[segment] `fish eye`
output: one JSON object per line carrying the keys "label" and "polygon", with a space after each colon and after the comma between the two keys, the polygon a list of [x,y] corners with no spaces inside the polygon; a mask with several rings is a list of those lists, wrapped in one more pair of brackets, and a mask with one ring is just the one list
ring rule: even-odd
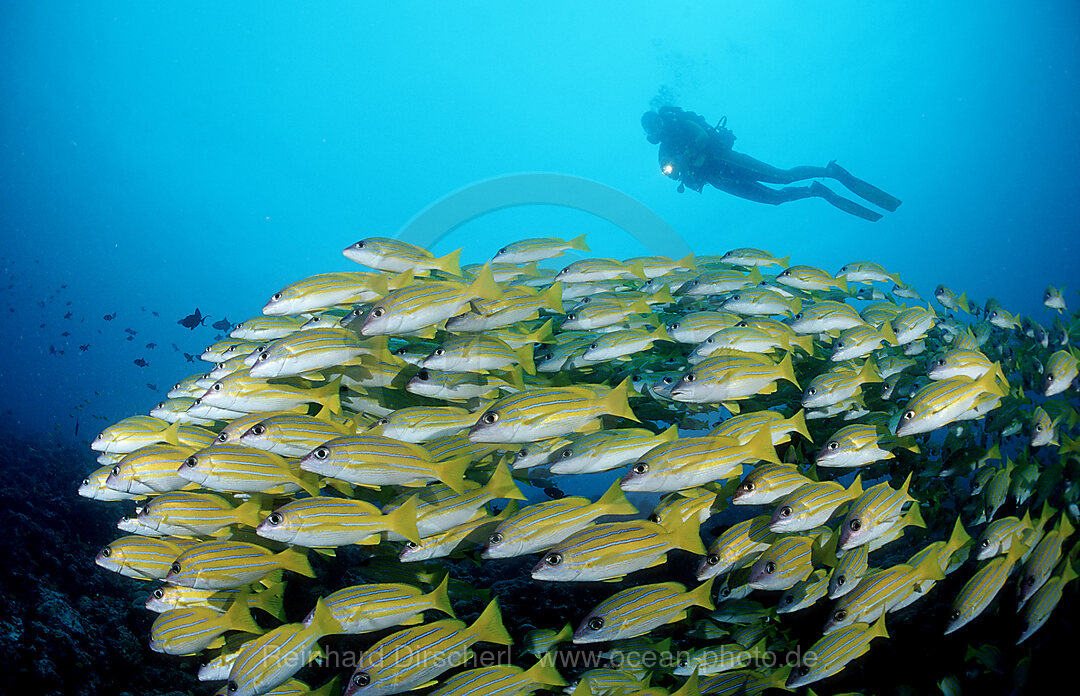
{"label": "fish eye", "polygon": [[429,378],[429,372],[426,370],[421,370],[416,375],[419,380],[423,381],[427,381]]}
{"label": "fish eye", "polygon": [[840,444],[836,441],[830,441],[827,446],[829,450],[834,450],[838,449],[839,445]]}
{"label": "fish eye", "polygon": [[768,561],[765,566],[764,569],[767,574],[773,574],[776,569],[776,564],[772,561]]}
{"label": "fish eye", "polygon": [[737,294],[732,297],[733,300],[737,301],[741,299],[741,295]]}
{"label": "fish eye", "polygon": [[982,548],[989,548],[990,546],[990,540],[988,539],[984,539],[981,543]]}
{"label": "fish eye", "polygon": [[958,610],[954,610],[950,615],[951,620],[954,620],[952,621],[958,620],[961,616],[961,612]]}
{"label": "fish eye", "polygon": [[106,558],[111,556],[111,551],[110,547],[106,547],[101,551],[101,555]]}
{"label": "fish eye", "polygon": [[178,561],[171,564],[170,569],[172,573],[177,574],[181,572],[181,565]]}
{"label": "fish eye", "polygon": [[795,315],[794,319],[798,320],[802,318],[804,313],[800,312]]}
{"label": "fish eye", "polygon": [[267,523],[272,526],[277,526],[281,524],[283,520],[283,516],[279,513],[275,512],[269,515],[266,519]]}
{"label": "fish eye", "polygon": [[382,317],[385,313],[385,309],[382,307],[377,307],[372,310],[371,315],[376,318]]}
{"label": "fish eye", "polygon": [[419,547],[420,546],[416,543],[411,541],[406,541],[405,544],[405,548],[410,549],[415,549]]}
{"label": "fish eye", "polygon": [[1049,382],[1053,381],[1053,375],[1052,373],[1048,373],[1046,377],[1046,381]]}
{"label": "fish eye", "polygon": [[709,344],[711,344],[714,342],[712,337],[708,337],[705,342]]}
{"label": "fish eye", "polygon": [[503,539],[503,535],[500,533],[493,533],[489,538],[489,544],[499,544]]}
{"label": "fish eye", "polygon": [[598,343],[591,343],[589,347],[590,350],[594,350],[598,348]]}
{"label": "fish eye", "polygon": [[577,317],[575,313],[570,313],[572,314],[568,314],[566,318],[571,321],[575,320]]}
{"label": "fish eye", "polygon": [[807,394],[813,396],[811,395],[815,395],[817,391],[815,387],[811,387],[807,389]]}
{"label": "fish eye", "polygon": [[227,690],[231,693],[238,691],[239,689],[237,682],[233,681],[229,681],[227,686]]}
{"label": "fish eye", "polygon": [[566,449],[561,453],[562,458],[568,458],[573,456],[573,450],[571,449]]}
{"label": "fish eye", "polygon": [[940,366],[945,366],[947,361],[943,358],[942,358],[937,361],[937,365]]}
{"label": "fish eye", "polygon": [[644,474],[648,472],[649,468],[648,463],[640,462],[632,468],[632,472],[639,475]]}
{"label": "fish eye", "polygon": [[688,382],[693,382],[695,378],[695,377],[694,373],[687,373],[687,374],[683,376],[683,381]]}
{"label": "fish eye", "polygon": [[352,676],[351,682],[355,686],[360,687],[364,687],[370,683],[370,675],[366,672],[358,672]]}
{"label": "fish eye", "polygon": [[358,241],[354,246],[359,249],[363,249],[365,246],[365,242],[363,241]]}
{"label": "fish eye", "polygon": [[720,560],[719,554],[709,554],[705,559],[707,564],[714,566],[718,564]]}
{"label": "fish eye", "polygon": [[786,604],[790,604],[794,601],[794,597],[792,596],[787,596],[783,599]]}
{"label": "fish eye", "polygon": [[604,619],[600,617],[594,617],[589,620],[587,626],[590,630],[597,631],[604,627]]}
{"label": "fish eye", "polygon": [[323,446],[315,449],[313,453],[316,458],[324,460],[328,458],[330,452],[328,448]]}
{"label": "fish eye", "polygon": [[186,459],[184,463],[188,468],[193,468],[197,466],[197,457],[193,456]]}
{"label": "fish eye", "polygon": [[528,454],[528,450],[525,448],[523,448],[517,452],[517,458],[525,458]]}
{"label": "fish eye", "polygon": [[790,505],[781,507],[779,512],[781,517],[785,518],[790,516],[792,512]]}
{"label": "fish eye", "polygon": [[678,664],[679,667],[686,667],[689,663],[689,662],[688,658],[684,656],[685,657],[680,657]]}
{"label": "fish eye", "polygon": [[1042,432],[1044,428],[1044,426],[1040,424],[1035,427],[1036,432]]}
{"label": "fish eye", "polygon": [[379,419],[376,424],[377,426],[381,426],[386,425],[390,422],[388,418],[384,417],[384,418]]}
{"label": "fish eye", "polygon": [[679,323],[676,322],[676,323],[671,324],[669,328],[672,330],[677,330],[679,327]]}
{"label": "fish eye", "polygon": [[836,345],[838,348],[842,348],[844,347],[844,343],[841,341],[837,341]]}
{"label": "fish eye", "polygon": [[120,467],[115,465],[111,471],[113,475],[119,476],[120,472]]}
{"label": "fish eye", "polygon": [[727,586],[723,586],[720,591],[720,596],[725,598],[730,596],[731,592],[731,588]]}
{"label": "fish eye", "polygon": [[747,481],[742,484],[741,488],[746,491],[753,491],[756,487],[754,481]]}
{"label": "fish eye", "polygon": [[914,411],[911,410],[907,411],[903,414],[903,419],[905,420],[909,420],[913,419],[915,415]]}
{"label": "fish eye", "polygon": [[861,527],[861,521],[857,518],[850,520],[848,524],[849,528],[853,531],[858,531]]}
{"label": "fish eye", "polygon": [[846,576],[842,574],[838,576],[837,581],[838,586],[842,586],[845,584],[846,580]]}
{"label": "fish eye", "polygon": [[833,615],[833,619],[838,622],[846,620],[847,614],[846,610],[842,609],[837,611]]}
{"label": "fish eye", "polygon": [[507,252],[507,248],[504,247],[504,248],[499,249],[497,253],[499,255],[504,254]]}
{"label": "fish eye", "polygon": [[84,478],[82,482],[82,485],[88,485],[90,484],[90,480],[88,478]]}
{"label": "fish eye", "polygon": [[222,387],[220,383],[215,383],[211,388],[215,391],[220,391]]}
{"label": "fish eye", "polygon": [[438,348],[434,350],[433,354],[437,356],[441,356],[445,354],[445,350],[442,348]]}
{"label": "fish eye", "polygon": [[1034,585],[1036,581],[1036,577],[1034,575],[1030,575],[1025,578],[1025,584],[1029,586],[1033,586]]}
{"label": "fish eye", "polygon": [[252,433],[256,435],[263,435],[266,431],[266,427],[261,424],[257,424],[252,427]]}
{"label": "fish eye", "polygon": [[228,439],[228,434],[224,432],[221,432],[217,437],[217,441],[220,442],[226,442]]}
{"label": "fish eye", "polygon": [[260,361],[264,361],[268,359],[269,358],[269,354],[267,352],[263,352],[259,355],[258,360]]}
{"label": "fish eye", "polygon": [[806,665],[804,665],[799,668],[799,672],[801,676],[805,676],[811,672],[810,667]]}
{"label": "fish eye", "polygon": [[493,424],[498,421],[499,417],[498,413],[494,411],[489,411],[482,416],[482,422],[486,424]]}
{"label": "fish eye", "polygon": [[550,553],[544,557],[544,562],[552,566],[557,566],[562,562],[563,558],[561,554],[557,553]]}
{"label": "fish eye", "polygon": [[279,292],[277,293],[276,293],[272,296],[272,300],[280,300],[282,296],[283,295]]}
{"label": "fish eye", "polygon": [[648,515],[648,520],[653,523],[660,524],[661,520],[659,515],[655,513]]}
{"label": "fish eye", "polygon": [[153,592],[153,596],[158,599],[162,599],[164,597],[164,593],[162,589],[158,588]]}

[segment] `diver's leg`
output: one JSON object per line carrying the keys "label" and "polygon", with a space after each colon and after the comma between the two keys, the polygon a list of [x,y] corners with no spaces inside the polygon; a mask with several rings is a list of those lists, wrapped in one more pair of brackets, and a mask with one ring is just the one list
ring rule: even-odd
{"label": "diver's leg", "polygon": [[800,166],[787,169],[780,169],[742,153],[729,150],[717,157],[736,171],[737,176],[743,179],[752,179],[766,183],[787,184],[807,179],[831,176],[826,167]]}
{"label": "diver's leg", "polygon": [[869,221],[875,222],[883,216],[879,213],[871,210],[860,205],[837,194],[830,189],[819,182],[815,181],[808,187],[812,195],[822,198],[834,206],[844,211]]}
{"label": "diver's leg", "polygon": [[864,181],[853,176],[849,172],[832,161],[825,168],[828,172],[827,176],[836,180],[858,196],[882,208],[892,212],[900,205],[901,201],[880,189]]}
{"label": "diver's leg", "polygon": [[798,187],[786,187],[782,189],[774,189],[766,186],[756,181],[750,181],[726,179],[715,179],[708,182],[716,188],[725,192],[751,201],[773,205],[778,205],[785,202],[816,196],[808,186]]}

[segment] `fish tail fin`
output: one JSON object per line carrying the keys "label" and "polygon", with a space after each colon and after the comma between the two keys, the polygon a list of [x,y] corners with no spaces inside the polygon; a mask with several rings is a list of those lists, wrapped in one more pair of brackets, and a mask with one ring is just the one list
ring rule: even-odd
{"label": "fish tail fin", "polygon": [[314,391],[313,394],[317,403],[327,408],[331,412],[337,414],[342,414],[342,408],[340,398],[341,377],[338,376],[323,386]]}
{"label": "fish tail fin", "polygon": [[955,523],[949,539],[946,544],[946,547],[949,551],[949,556],[953,552],[962,548],[971,543],[971,538],[964,528],[960,516],[958,516]]}
{"label": "fish tail fin", "polygon": [[594,504],[603,510],[603,514],[618,515],[623,515],[636,514],[638,511],[635,506],[628,501],[623,490],[621,489],[619,479],[616,479],[600,498]]}
{"label": "fish tail fin", "polygon": [[1077,578],[1078,574],[1073,564],[1066,560],[1064,570],[1062,576],[1062,584],[1066,584],[1071,581]]}
{"label": "fish tail fin", "polygon": [[644,263],[641,259],[628,265],[627,268],[628,272],[639,280],[648,280],[644,270]]}
{"label": "fish tail fin", "polygon": [[926,523],[922,516],[920,503],[915,502],[909,510],[906,517],[907,517],[908,526],[912,526],[922,528],[926,528]]}
{"label": "fish tail fin", "polygon": [[223,617],[223,622],[231,630],[254,634],[261,634],[265,632],[255,621],[250,612],[249,601],[249,595],[246,591],[241,593],[230,605]]}
{"label": "fish tail fin", "polygon": [[785,256],[776,259],[777,264],[782,268],[787,269],[790,265],[790,255]]}
{"label": "fish tail fin", "polygon": [[668,333],[664,325],[661,323],[651,334],[655,339],[660,340],[671,342],[675,342]]}
{"label": "fish tail fin", "polygon": [[876,366],[872,356],[869,356],[865,361],[859,373],[860,380],[863,384],[878,383],[882,381],[876,369]]}
{"label": "fish tail fin", "polygon": [[517,348],[513,349],[513,353],[516,355],[518,362],[523,370],[532,376],[536,372],[535,367],[533,349],[532,344],[527,344]]}
{"label": "fish tail fin", "polygon": [[462,493],[465,489],[465,482],[464,475],[471,461],[471,457],[462,457],[434,463],[436,470],[438,479],[449,487],[456,493]]}
{"label": "fish tail fin", "polygon": [[706,551],[700,537],[700,523],[698,515],[693,515],[685,521],[674,520],[674,529],[668,529],[669,542],[672,547],[680,549],[699,555],[704,556]]}
{"label": "fish tail fin", "polygon": [[478,272],[474,280],[468,287],[467,292],[474,297],[491,300],[497,300],[501,298],[501,290],[494,278],[490,261],[487,261]]}
{"label": "fish tail fin", "polygon": [[383,517],[386,529],[394,532],[414,543],[420,543],[420,538],[416,523],[418,503],[417,504],[417,495],[412,495],[405,502]]}
{"label": "fish tail fin", "polygon": [[842,276],[837,276],[839,277],[834,277],[834,282],[839,289],[847,294],[849,291],[849,286],[846,278]]}
{"label": "fish tail fin", "polygon": [[892,346],[896,346],[899,345],[895,332],[890,322],[887,320],[882,323],[879,332],[885,339],[888,344]]}
{"label": "fish tail fin", "polygon": [[181,422],[178,420],[162,430],[159,434],[164,440],[168,444],[175,446],[180,446],[179,433]]}
{"label": "fish tail fin", "polygon": [[759,428],[745,445],[747,452],[750,456],[759,460],[779,464],[781,463],[778,457],[772,440],[771,429],[767,424]]}
{"label": "fish tail fin", "polygon": [[485,495],[493,499],[498,498],[502,499],[525,500],[527,498],[520,490],[513,478],[509,468],[504,461],[496,467],[484,488]]}
{"label": "fish tail fin", "polygon": [[556,634],[553,638],[553,644],[564,642],[572,639],[573,633],[572,626],[567,622]]}
{"label": "fish tail fin", "polygon": [[275,555],[279,565],[282,569],[289,570],[303,576],[311,578],[316,577],[305,552],[300,551],[295,547],[291,547]]}
{"label": "fish tail fin", "polygon": [[262,504],[262,497],[254,494],[250,499],[237,506],[234,511],[238,523],[253,528],[257,527],[261,522],[260,515]]}
{"label": "fish tail fin", "polygon": [[673,423],[673,424],[659,434],[658,437],[664,442],[672,442],[678,439],[679,435],[678,430],[678,425]]}
{"label": "fish tail fin", "polygon": [[675,262],[678,267],[690,270],[696,270],[696,259],[693,253],[691,253]]}
{"label": "fish tail fin", "polygon": [[522,391],[525,389],[522,365],[513,365],[506,369],[506,373],[504,379],[509,385],[518,391]]}
{"label": "fish tail fin", "polygon": [[966,293],[962,291],[960,295],[957,299],[957,303],[961,310],[969,314],[971,313]]}
{"label": "fish tail fin", "polygon": [[877,637],[889,638],[889,636],[885,624],[885,616],[886,612],[882,611],[880,618],[870,626],[869,631],[870,638]]}
{"label": "fish tail fin", "polygon": [[586,242],[586,234],[582,234],[568,241],[568,246],[569,248],[582,251],[591,251]]}
{"label": "fish tail fin", "polygon": [[487,606],[468,630],[472,633],[476,640],[503,645],[513,645],[513,640],[507,631],[503,623],[497,599],[493,599]]}
{"label": "fish tail fin", "polygon": [[561,281],[557,281],[541,294],[542,302],[543,306],[555,313],[560,314],[565,314],[563,302],[562,298],[564,285]]}
{"label": "fish tail fin", "polygon": [[861,484],[861,473],[857,474],[851,485],[847,489],[847,494],[851,500],[858,497],[863,494],[864,490]]}
{"label": "fish tail fin", "polygon": [[1068,518],[1068,515],[1063,512],[1060,519],[1059,528],[1059,535],[1062,539],[1066,539],[1074,533],[1075,529]]}
{"label": "fish tail fin", "polygon": [[446,573],[437,587],[425,597],[431,609],[439,611],[455,619],[456,617],[448,595],[449,573]]}
{"label": "fish tail fin", "polygon": [[814,335],[806,335],[794,336],[789,341],[801,349],[805,353],[811,357],[815,355],[814,340],[813,342]]}
{"label": "fish tail fin", "polygon": [[308,630],[318,637],[343,633],[343,627],[331,611],[326,603],[324,598],[320,597],[317,601],[312,620],[308,626]]}
{"label": "fish tail fin", "polygon": [[712,587],[717,576],[714,575],[693,590],[688,593],[691,599],[691,604],[698,606],[711,611],[716,608],[712,600]]}
{"label": "fish tail fin", "polygon": [[792,383],[796,388],[800,388],[795,376],[790,353],[786,353],[777,367],[780,374],[780,378]]}
{"label": "fish tail fin", "polygon": [[664,285],[656,292],[651,295],[651,299],[660,304],[669,304],[675,302],[668,285]]}
{"label": "fish tail fin", "polygon": [[523,672],[521,677],[531,684],[539,684],[547,686],[565,686],[567,683],[555,666],[555,652],[553,651],[546,654],[535,664]]}
{"label": "fish tail fin", "polygon": [[764,279],[759,267],[757,266],[753,266],[750,271],[747,278],[751,284],[756,285],[762,283]]}
{"label": "fish tail fin", "polygon": [[284,581],[273,584],[264,591],[253,595],[249,603],[254,608],[258,608],[283,622],[286,622],[283,604],[283,599],[286,583]]}
{"label": "fish tail fin", "polygon": [[899,491],[902,496],[907,496],[912,478],[913,474],[913,471],[908,474]]}
{"label": "fish tail fin", "polygon": [[351,483],[335,478],[327,478],[324,482],[325,485],[330,488],[339,492],[348,497],[354,497],[355,493],[355,487]]}
{"label": "fish tail fin", "polygon": [[296,484],[310,496],[315,497],[319,495],[321,487],[321,478],[318,474],[302,471],[296,473],[295,480]]}
{"label": "fish tail fin", "polygon": [[799,409],[788,421],[792,427],[809,442],[813,442],[812,438],[809,432],[805,416],[805,409]]}
{"label": "fish tail fin", "polygon": [[640,422],[639,418],[636,416],[630,407],[628,399],[631,387],[631,379],[627,378],[617,386],[610,391],[604,398],[603,403],[605,413],[637,422]]}

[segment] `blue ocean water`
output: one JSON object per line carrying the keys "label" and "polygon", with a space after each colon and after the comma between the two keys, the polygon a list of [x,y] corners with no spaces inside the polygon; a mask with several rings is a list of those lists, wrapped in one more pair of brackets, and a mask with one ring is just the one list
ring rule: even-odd
{"label": "blue ocean water", "polygon": [[[354,268],[339,249],[364,236],[395,234],[415,213],[454,190],[499,175],[538,171],[583,176],[621,190],[662,216],[698,254],[756,245],[834,271],[849,260],[877,260],[928,296],[939,282],[980,301],[992,295],[1011,311],[1049,319],[1039,302],[1045,286],[1072,282],[1079,257],[1072,207],[1080,143],[1076,77],[1080,70],[1077,3],[797,3],[770,1],[750,3],[551,3],[512,7],[487,3],[201,2],[170,4],[127,2],[4,3],[0,15],[3,97],[0,101],[0,223],[4,229],[2,379],[6,417],[28,430],[71,429],[79,418],[83,434],[155,402],[166,387],[197,369],[185,361],[221,332],[180,328],[175,322],[198,308],[214,322],[254,316],[272,291],[313,272]],[[833,160],[905,201],[898,211],[871,225],[813,199],[773,207],[740,200],[712,189],[681,194],[658,172],[655,148],[644,139],[638,118],[658,94],[715,122],[724,115],[737,136],[736,149],[782,167]],[[435,252],[464,247],[466,260],[484,260],[505,241],[526,236],[587,233],[594,252],[617,257],[653,252],[615,226],[579,211],[533,205],[485,215],[438,241]]]}

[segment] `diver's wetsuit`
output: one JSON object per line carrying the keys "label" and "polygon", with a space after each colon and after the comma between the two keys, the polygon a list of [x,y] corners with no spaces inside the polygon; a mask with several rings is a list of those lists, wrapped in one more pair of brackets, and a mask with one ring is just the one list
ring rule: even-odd
{"label": "diver's wetsuit", "polygon": [[663,107],[657,112],[648,112],[642,118],[650,143],[659,144],[659,158],[663,174],[680,180],[683,186],[700,192],[706,184],[748,200],[775,205],[812,196],[822,198],[841,210],[871,221],[881,219],[881,214],[840,196],[819,182],[813,182],[808,186],[786,186],[777,190],[761,183],[787,184],[808,179],[829,178],[836,180],[858,196],[888,211],[894,211],[901,201],[851,174],[832,161],[826,167],[800,166],[789,169],[780,169],[732,149],[734,135],[721,124],[714,129],[700,115],[674,107]]}

